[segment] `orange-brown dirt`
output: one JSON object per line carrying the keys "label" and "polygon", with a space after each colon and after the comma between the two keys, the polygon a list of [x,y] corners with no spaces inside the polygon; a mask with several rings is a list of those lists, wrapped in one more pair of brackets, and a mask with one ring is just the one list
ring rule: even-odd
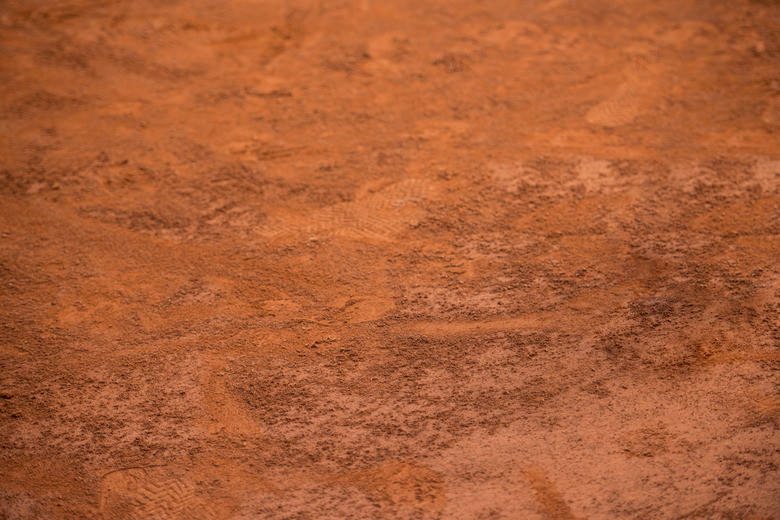
{"label": "orange-brown dirt", "polygon": [[172,0],[168,1],[2,0],[0,12],[0,519],[440,518],[445,519],[780,519],[780,5],[776,1],[374,0]]}

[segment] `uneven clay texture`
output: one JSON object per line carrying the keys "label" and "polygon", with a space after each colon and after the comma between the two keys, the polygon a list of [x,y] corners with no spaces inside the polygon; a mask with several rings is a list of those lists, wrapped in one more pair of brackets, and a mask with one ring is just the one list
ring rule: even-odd
{"label": "uneven clay texture", "polygon": [[3,0],[0,4],[0,519],[208,520],[370,518],[431,519],[779,519],[780,511],[780,5],[777,1],[613,0]]}

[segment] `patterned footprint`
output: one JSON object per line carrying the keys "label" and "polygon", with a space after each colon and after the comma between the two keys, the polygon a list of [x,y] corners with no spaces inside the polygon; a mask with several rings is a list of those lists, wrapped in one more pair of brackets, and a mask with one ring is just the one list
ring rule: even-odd
{"label": "patterned footprint", "polygon": [[229,517],[233,509],[232,504],[225,500],[217,500],[200,496],[196,485],[185,473],[166,466],[152,466],[124,469],[112,472],[104,476],[101,483],[100,511],[106,520],[171,520],[175,519],[200,520],[221,520]]}
{"label": "patterned footprint", "polygon": [[626,125],[631,123],[650,108],[653,102],[654,80],[643,65],[634,63],[626,72],[624,82],[618,86],[612,94],[604,100],[590,108],[586,114],[586,119],[589,123],[606,127],[616,127]]}
{"label": "patterned footprint", "polygon": [[768,105],[762,114],[761,118],[764,123],[775,126],[780,124],[780,99],[775,99],[770,101]]}
{"label": "patterned footprint", "polygon": [[407,179],[387,186],[375,192],[365,193],[354,201],[340,203],[326,207],[309,216],[292,215],[287,218],[276,218],[260,232],[270,238],[304,234],[326,234],[361,239],[370,239],[383,240],[419,221],[426,214],[420,203],[431,194],[431,185],[423,179]]}

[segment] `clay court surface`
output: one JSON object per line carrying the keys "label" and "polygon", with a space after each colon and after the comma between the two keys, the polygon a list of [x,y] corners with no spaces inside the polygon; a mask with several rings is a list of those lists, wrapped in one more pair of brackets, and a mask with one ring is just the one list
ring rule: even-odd
{"label": "clay court surface", "polygon": [[779,519],[780,505],[780,5],[777,1],[373,0],[192,0],[150,1],[3,0],[0,4],[0,519],[207,520],[381,518],[422,519]]}

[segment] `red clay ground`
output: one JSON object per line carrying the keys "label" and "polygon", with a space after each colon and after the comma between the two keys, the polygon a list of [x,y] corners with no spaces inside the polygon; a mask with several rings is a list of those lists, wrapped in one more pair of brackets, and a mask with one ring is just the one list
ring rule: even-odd
{"label": "red clay ground", "polygon": [[780,519],[780,4],[773,2],[506,0],[471,1],[277,0],[102,1],[4,0],[0,13],[0,519],[500,518],[555,519],[661,518]]}

